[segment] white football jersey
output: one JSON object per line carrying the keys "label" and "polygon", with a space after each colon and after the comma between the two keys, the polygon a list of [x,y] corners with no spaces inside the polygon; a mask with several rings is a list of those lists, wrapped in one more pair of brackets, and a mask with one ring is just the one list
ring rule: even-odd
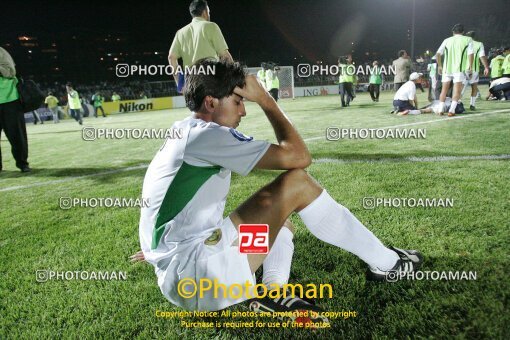
{"label": "white football jersey", "polygon": [[248,174],[262,157],[271,144],[265,141],[256,141],[232,128],[221,126],[215,123],[189,117],[173,124],[172,129],[182,129],[182,139],[167,139],[150,164],[144,178],[142,197],[149,200],[150,207],[142,208],[139,229],[141,247],[147,261],[155,266],[157,275],[163,272],[176,257],[180,258],[178,267],[184,266],[187,259],[191,259],[197,245],[222,223],[225,204],[230,185],[231,170],[243,176]]}

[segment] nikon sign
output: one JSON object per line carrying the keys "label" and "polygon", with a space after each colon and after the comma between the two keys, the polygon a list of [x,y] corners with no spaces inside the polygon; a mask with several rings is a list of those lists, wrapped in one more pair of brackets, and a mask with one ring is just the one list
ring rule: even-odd
{"label": "nikon sign", "polygon": [[144,103],[128,102],[126,103],[121,103],[119,108],[119,112],[131,112],[140,111],[153,110],[153,103]]}
{"label": "nikon sign", "polygon": [[114,102],[107,102],[103,104],[103,108],[107,114],[116,113],[139,112],[156,110],[169,109],[173,107],[173,97],[165,97],[163,98],[155,98],[135,100],[130,100]]}

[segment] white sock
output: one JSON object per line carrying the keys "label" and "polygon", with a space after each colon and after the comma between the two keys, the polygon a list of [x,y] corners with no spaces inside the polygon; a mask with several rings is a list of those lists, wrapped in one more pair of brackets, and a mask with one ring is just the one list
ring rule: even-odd
{"label": "white sock", "polygon": [[395,252],[385,247],[378,238],[361,223],[349,210],[338,203],[324,190],[319,197],[298,213],[306,226],[314,236],[323,241],[344,249],[354,254],[372,267],[376,267],[382,270],[388,270],[393,268],[399,258]]}
{"label": "white sock", "polygon": [[476,97],[471,97],[470,101],[470,105],[475,106],[475,104],[477,97],[475,96]]}
{"label": "white sock", "polygon": [[440,111],[442,114],[445,110],[445,102],[440,102],[439,104]]}
{"label": "white sock", "polygon": [[262,282],[268,289],[272,289],[271,284],[275,284],[282,286],[288,282],[294,248],[293,240],[293,233],[286,227],[282,227],[279,232],[275,241],[269,252],[263,262],[263,271]]}
{"label": "white sock", "polygon": [[453,101],[453,99],[449,110],[450,113],[455,113],[455,110],[458,103],[458,101]]}
{"label": "white sock", "polygon": [[408,113],[408,114],[413,115],[421,114],[421,110],[410,110]]}

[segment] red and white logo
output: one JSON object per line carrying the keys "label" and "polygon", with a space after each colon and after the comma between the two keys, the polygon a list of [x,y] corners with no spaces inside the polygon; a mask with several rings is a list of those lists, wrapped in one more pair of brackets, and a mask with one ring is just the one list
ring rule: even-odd
{"label": "red and white logo", "polygon": [[269,225],[265,224],[239,224],[239,249],[240,253],[255,254],[267,254],[269,251]]}

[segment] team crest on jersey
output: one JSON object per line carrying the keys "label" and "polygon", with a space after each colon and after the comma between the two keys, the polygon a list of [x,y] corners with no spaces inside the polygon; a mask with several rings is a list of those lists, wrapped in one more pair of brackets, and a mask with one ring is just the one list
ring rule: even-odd
{"label": "team crest on jersey", "polygon": [[254,139],[252,138],[254,137],[250,137],[245,135],[238,131],[233,128],[230,128],[229,130],[234,137],[240,141],[244,141],[248,142]]}

